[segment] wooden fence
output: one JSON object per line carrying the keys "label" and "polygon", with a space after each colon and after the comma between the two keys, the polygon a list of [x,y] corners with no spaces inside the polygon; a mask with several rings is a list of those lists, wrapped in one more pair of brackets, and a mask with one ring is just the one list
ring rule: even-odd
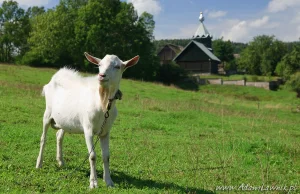
{"label": "wooden fence", "polygon": [[276,81],[264,82],[251,82],[244,80],[236,80],[226,81],[220,78],[221,79],[201,79],[198,77],[196,77],[196,80],[199,85],[211,84],[216,85],[231,85],[246,86],[250,86],[262,88],[269,90],[276,90],[281,83],[281,80]]}

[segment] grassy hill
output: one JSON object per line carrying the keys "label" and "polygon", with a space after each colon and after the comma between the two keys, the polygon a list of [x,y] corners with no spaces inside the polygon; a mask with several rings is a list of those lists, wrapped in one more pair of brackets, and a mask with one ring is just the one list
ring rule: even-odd
{"label": "grassy hill", "polygon": [[[295,98],[296,94],[286,90],[270,91],[258,88],[235,86],[217,86],[209,85],[201,87],[198,92],[185,91],[157,84],[128,80],[122,80],[121,87],[123,94],[123,100],[117,102],[119,115],[112,129],[111,136],[111,164],[112,178],[116,185],[114,189],[107,189],[99,178],[99,188],[91,191],[88,189],[89,181],[89,165],[87,161],[80,169],[69,175],[85,158],[87,154],[86,144],[82,135],[66,135],[64,141],[64,155],[66,166],[58,169],[55,157],[56,145],[55,130],[49,130],[44,157],[43,169],[35,169],[35,164],[39,149],[40,136],[42,132],[42,117],[45,105],[44,99],[41,95],[41,87],[48,82],[56,70],[52,69],[41,69],[22,66],[0,65],[0,193],[37,193],[41,192],[78,193],[189,193],[221,193],[219,186],[233,186],[229,188],[222,188],[233,193],[240,193],[247,185],[255,187],[262,186],[299,186],[300,180],[299,174],[300,164],[300,115],[297,111],[300,101]],[[97,166],[98,178],[102,177],[102,161],[99,147],[97,147]],[[270,193],[279,193],[274,190]]]}

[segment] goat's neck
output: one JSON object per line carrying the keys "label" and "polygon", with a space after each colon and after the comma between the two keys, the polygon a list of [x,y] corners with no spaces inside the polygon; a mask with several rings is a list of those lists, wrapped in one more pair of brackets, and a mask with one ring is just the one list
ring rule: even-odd
{"label": "goat's neck", "polygon": [[105,87],[99,86],[99,92],[100,100],[100,104],[101,108],[104,112],[107,111],[107,107],[109,100],[110,99],[114,98],[115,95],[118,89],[119,88]]}

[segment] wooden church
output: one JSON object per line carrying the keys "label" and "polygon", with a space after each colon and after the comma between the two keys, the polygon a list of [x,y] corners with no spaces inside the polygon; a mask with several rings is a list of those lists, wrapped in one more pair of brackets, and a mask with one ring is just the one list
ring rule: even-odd
{"label": "wooden church", "polygon": [[[173,59],[177,64],[186,70],[194,74],[218,74],[218,65],[222,62],[213,54],[212,45],[212,36],[208,31],[203,23],[204,21],[203,13],[201,11],[199,19],[200,20],[200,24],[197,30],[192,39],[182,51],[177,54]],[[159,55],[163,55],[162,51]]]}

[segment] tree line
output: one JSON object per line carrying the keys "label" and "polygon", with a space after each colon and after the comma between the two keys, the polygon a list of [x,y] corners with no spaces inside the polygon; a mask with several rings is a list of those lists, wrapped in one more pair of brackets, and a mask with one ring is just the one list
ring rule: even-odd
{"label": "tree line", "polygon": [[126,60],[140,54],[140,60],[139,65],[134,68],[128,70],[125,75],[139,79],[154,80],[159,64],[155,51],[153,43],[153,32],[155,24],[152,15],[146,12],[139,16],[131,3],[123,2],[119,0],[61,0],[55,8],[46,10],[44,7],[30,7],[26,10],[19,7],[17,1],[9,0],[5,0],[0,8],[0,62],[11,62],[36,66],[60,67],[65,66],[73,67],[79,70],[83,70],[92,72],[97,70],[84,59],[83,53],[86,51],[98,57],[103,57],[107,54],[115,54],[121,59]]}
{"label": "tree line", "polygon": [[[163,39],[159,40],[155,40],[154,43],[156,51],[159,52],[163,46],[165,46],[167,44],[172,44],[184,47],[192,40],[190,39]],[[233,53],[235,53],[239,54],[243,49],[247,47],[247,44],[245,43],[235,42],[231,42],[233,50]],[[216,39],[211,42],[214,43],[216,41],[220,40],[220,39]],[[222,41],[223,39],[221,37]]]}

